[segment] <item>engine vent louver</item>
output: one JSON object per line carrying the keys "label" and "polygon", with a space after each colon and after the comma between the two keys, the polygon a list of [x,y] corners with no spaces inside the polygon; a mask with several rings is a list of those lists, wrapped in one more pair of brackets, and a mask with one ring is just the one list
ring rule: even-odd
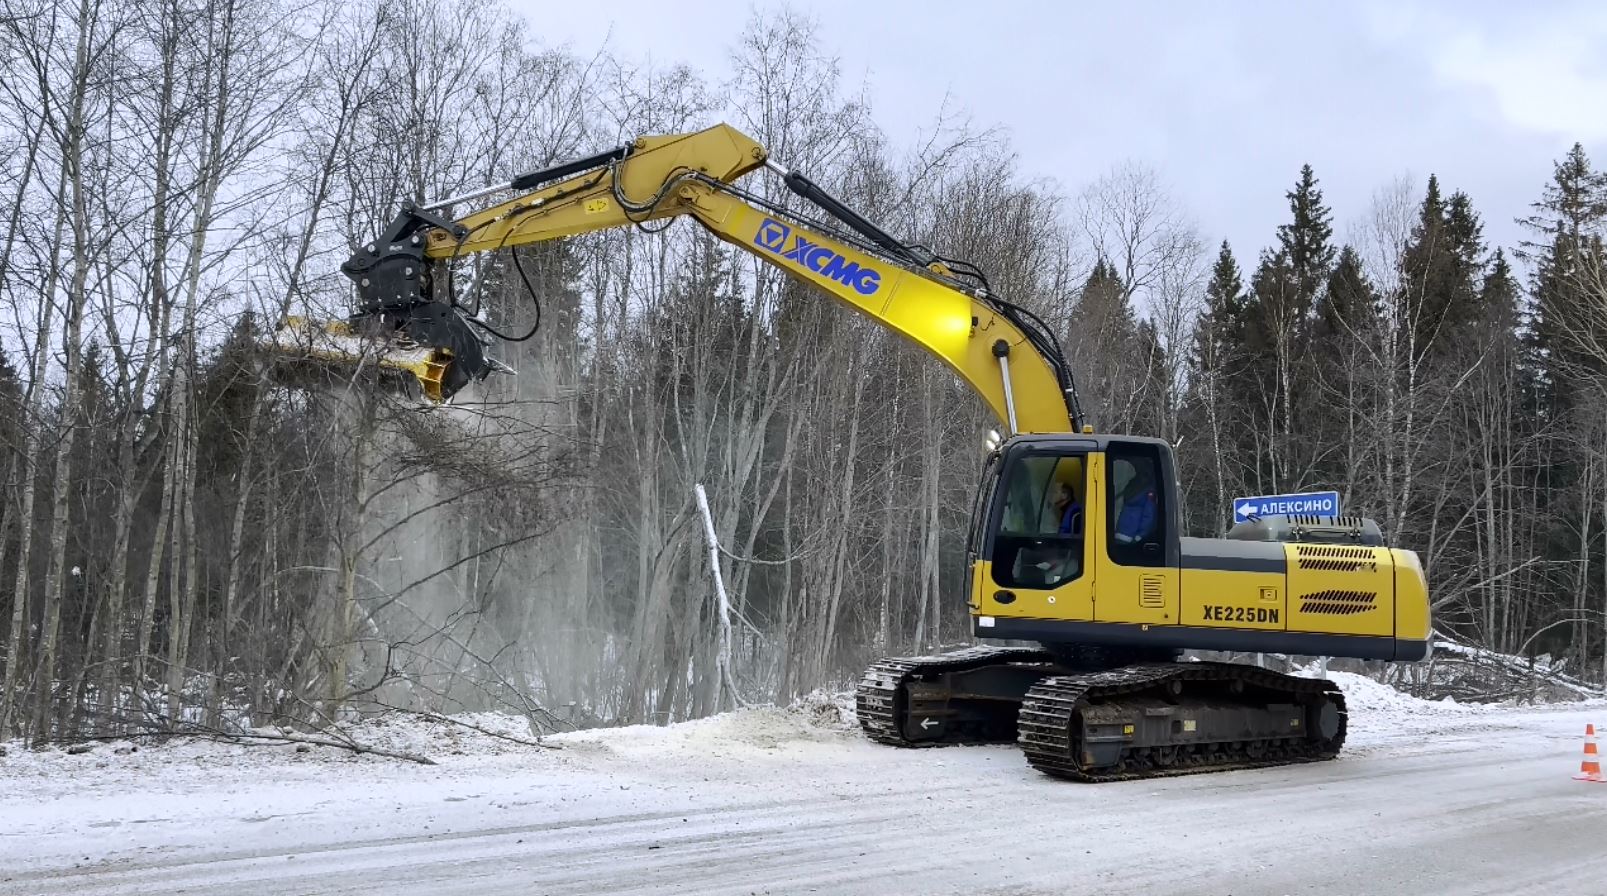
{"label": "engine vent louver", "polygon": [[1302,595],[1300,599],[1300,612],[1310,614],[1335,615],[1351,615],[1368,612],[1377,606],[1377,592],[1329,590]]}
{"label": "engine vent louver", "polygon": [[1299,568],[1305,570],[1339,571],[1352,572],[1365,569],[1371,572],[1377,571],[1378,561],[1373,549],[1365,547],[1350,547],[1307,545],[1296,545]]}

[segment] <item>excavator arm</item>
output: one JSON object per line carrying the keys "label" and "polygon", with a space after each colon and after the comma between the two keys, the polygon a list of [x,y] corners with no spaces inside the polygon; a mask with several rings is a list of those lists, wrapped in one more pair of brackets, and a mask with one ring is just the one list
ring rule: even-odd
{"label": "excavator arm", "polygon": [[[1048,328],[1024,309],[1001,300],[926,250],[898,242],[802,176],[773,163],[759,144],[725,124],[694,133],[642,138],[619,149],[523,176],[505,184],[424,207],[406,206],[379,238],[359,248],[341,270],[357,284],[359,303],[352,329],[396,342],[388,363],[416,375],[430,399],[444,400],[497,366],[485,356],[479,325],[439,291],[433,269],[468,255],[686,215],[721,239],[815,287],[936,355],[968,383],[1012,433],[1068,432],[1082,428],[1070,373]],[[842,227],[826,228],[734,187],[736,180],[763,166],[779,174],[790,189],[837,220]],[[510,190],[519,196],[449,220],[437,212]]]}

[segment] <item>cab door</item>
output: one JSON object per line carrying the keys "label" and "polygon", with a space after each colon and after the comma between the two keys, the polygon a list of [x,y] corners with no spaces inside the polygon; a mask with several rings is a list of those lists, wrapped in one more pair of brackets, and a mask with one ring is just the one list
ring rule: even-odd
{"label": "cab door", "polygon": [[1104,517],[1089,529],[1094,533],[1095,580],[1094,619],[1101,622],[1148,624],[1177,624],[1179,617],[1180,574],[1178,553],[1177,508],[1172,506],[1176,492],[1171,454],[1159,443],[1110,441],[1094,466]]}
{"label": "cab door", "polygon": [[1012,447],[1003,458],[989,509],[988,525],[980,556],[973,566],[973,604],[980,615],[1058,620],[1092,621],[1093,578],[1089,565],[1091,555],[1087,535],[1089,495],[1089,453],[1079,447],[1031,444]]}
{"label": "cab door", "polygon": [[988,580],[986,564],[983,558],[988,532],[993,496],[998,482],[999,452],[992,452],[987,458],[974,498],[969,529],[967,533],[965,562],[968,587],[968,606],[974,615],[980,612]]}

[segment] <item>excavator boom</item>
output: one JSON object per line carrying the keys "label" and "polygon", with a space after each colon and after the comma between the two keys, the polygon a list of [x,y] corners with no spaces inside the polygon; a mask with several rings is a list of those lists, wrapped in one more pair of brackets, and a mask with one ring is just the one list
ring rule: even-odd
{"label": "excavator boom", "polygon": [[[425,372],[419,379],[424,395],[442,401],[493,371],[474,321],[437,290],[432,268],[470,255],[683,216],[696,221],[720,239],[816,287],[936,355],[967,382],[1014,433],[1072,432],[1076,405],[1070,375],[1047,328],[1028,313],[961,279],[929,253],[898,243],[804,177],[772,163],[760,145],[726,124],[694,133],[642,138],[623,148],[514,179],[495,190],[525,190],[518,196],[451,220],[436,213],[453,200],[428,206],[407,205],[379,238],[357,249],[341,270],[358,285],[358,313],[349,328],[394,342],[397,350],[383,353],[382,365]],[[795,192],[834,216],[850,229],[834,233],[733,187],[737,179],[767,165]],[[426,370],[415,353],[420,345],[433,352]]]}

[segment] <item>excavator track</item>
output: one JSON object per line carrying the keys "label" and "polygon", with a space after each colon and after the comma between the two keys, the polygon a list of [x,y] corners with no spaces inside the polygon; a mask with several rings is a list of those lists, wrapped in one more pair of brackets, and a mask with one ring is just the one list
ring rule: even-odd
{"label": "excavator track", "polygon": [[934,656],[887,658],[867,668],[856,690],[856,711],[862,730],[873,741],[894,746],[909,747],[1011,742],[1015,737],[1016,712],[1022,696],[1034,682],[1057,671],[1049,653],[1041,649],[976,647]]}
{"label": "excavator track", "polygon": [[1043,677],[1029,689],[1020,707],[1017,739],[1031,766],[1057,778],[1093,783],[1263,767],[1327,760],[1337,755],[1345,739],[1347,718],[1343,695],[1332,682],[1279,674],[1251,666],[1219,663],[1156,663],[1125,666],[1106,671]]}

